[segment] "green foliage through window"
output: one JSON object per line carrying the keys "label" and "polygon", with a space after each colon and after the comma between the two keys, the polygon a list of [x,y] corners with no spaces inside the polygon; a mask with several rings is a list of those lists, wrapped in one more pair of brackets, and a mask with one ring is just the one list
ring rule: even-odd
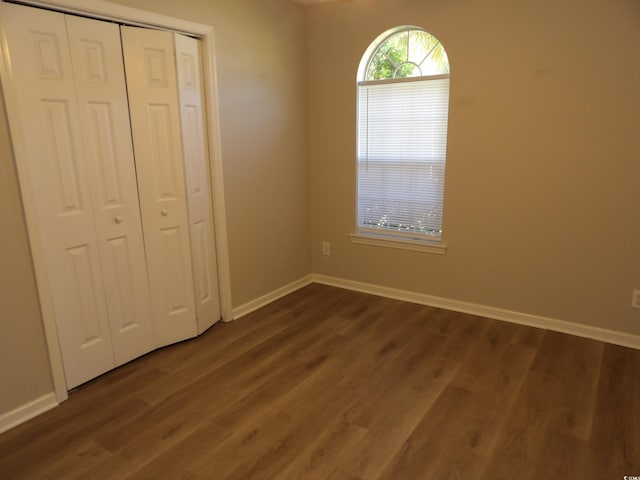
{"label": "green foliage through window", "polygon": [[377,80],[429,76],[449,73],[449,62],[445,51],[441,43],[433,36],[423,30],[409,29],[395,33],[381,43],[371,57],[366,74],[366,80]]}

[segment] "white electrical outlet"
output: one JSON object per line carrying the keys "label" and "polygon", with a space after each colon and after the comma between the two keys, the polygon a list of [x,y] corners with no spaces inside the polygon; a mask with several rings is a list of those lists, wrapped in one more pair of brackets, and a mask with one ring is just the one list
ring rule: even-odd
{"label": "white electrical outlet", "polygon": [[323,241],[322,244],[322,254],[325,256],[329,256],[331,253],[330,242],[326,241]]}
{"label": "white electrical outlet", "polygon": [[640,309],[640,289],[635,289],[637,290],[633,290],[631,306],[632,306],[632,308]]}

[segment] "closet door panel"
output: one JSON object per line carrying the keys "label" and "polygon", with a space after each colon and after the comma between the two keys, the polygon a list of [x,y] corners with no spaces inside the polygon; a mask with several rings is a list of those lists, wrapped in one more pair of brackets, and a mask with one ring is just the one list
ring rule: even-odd
{"label": "closet door panel", "polygon": [[173,41],[172,33],[131,27],[121,27],[134,145],[151,293],[158,344],[164,345],[195,336],[197,332],[194,303],[188,216],[187,211],[183,160]]}
{"label": "closet door panel", "polygon": [[26,165],[27,181],[38,217],[39,239],[46,257],[46,266],[54,313],[57,322],[67,384],[70,389],[112,368],[114,364],[102,275],[99,242],[96,236],[92,207],[92,194],[80,132],[80,116],[78,111],[64,15],[17,5],[3,3],[2,7],[13,80],[20,88],[15,89],[18,112],[10,112],[14,136],[21,134],[22,156],[17,160]]}
{"label": "closet door panel", "polygon": [[212,200],[209,179],[209,156],[204,111],[204,101],[202,93],[202,75],[200,59],[199,41],[179,34],[174,34],[179,97],[183,140],[183,150],[186,178],[187,201],[189,213],[196,308],[197,314],[198,332],[201,333],[221,318],[212,210]]}
{"label": "closet door panel", "polygon": [[90,184],[93,194],[93,205],[102,261],[108,312],[116,363],[121,364],[146,353],[156,347],[152,324],[151,309],[134,161],[119,27],[114,24],[73,16],[65,16],[71,54]]}

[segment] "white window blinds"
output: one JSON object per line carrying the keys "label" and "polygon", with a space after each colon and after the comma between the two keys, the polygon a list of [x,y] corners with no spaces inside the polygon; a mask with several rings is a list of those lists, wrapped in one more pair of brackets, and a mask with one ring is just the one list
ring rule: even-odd
{"label": "white window blinds", "polygon": [[449,74],[425,78],[366,82],[359,82],[358,135],[358,228],[359,232],[428,240],[439,240],[442,232],[442,221],[448,114]]}

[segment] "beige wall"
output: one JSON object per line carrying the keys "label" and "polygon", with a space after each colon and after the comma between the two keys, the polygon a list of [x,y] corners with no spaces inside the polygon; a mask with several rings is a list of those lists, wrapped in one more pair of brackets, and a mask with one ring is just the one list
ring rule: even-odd
{"label": "beige wall", "polygon": [[8,134],[3,102],[0,95],[0,226],[2,224],[0,240],[0,358],[0,415],[52,391],[52,384],[33,272],[16,176]]}
{"label": "beige wall", "polygon": [[[640,67],[640,4],[635,0],[545,0],[538,2],[490,1],[364,0],[319,5],[308,9],[308,39],[313,272],[600,327],[640,334],[640,310],[630,309],[631,289],[640,287]],[[410,24],[422,27],[443,41],[451,62],[452,80],[446,182],[444,232],[450,251],[442,256],[350,244],[346,235],[355,229],[355,74],[361,56],[373,38],[391,27]],[[332,242],[332,256],[321,257],[321,240]]]}
{"label": "beige wall", "polygon": [[[303,7],[286,0],[122,0],[116,3],[215,26],[217,52],[223,161],[230,253],[233,306],[238,306],[310,273],[309,172],[307,158],[307,125],[305,22]],[[0,296],[1,302],[0,333],[0,415],[51,390],[50,375],[16,179],[4,119],[4,107],[0,104],[0,185],[3,228],[0,256]]]}

